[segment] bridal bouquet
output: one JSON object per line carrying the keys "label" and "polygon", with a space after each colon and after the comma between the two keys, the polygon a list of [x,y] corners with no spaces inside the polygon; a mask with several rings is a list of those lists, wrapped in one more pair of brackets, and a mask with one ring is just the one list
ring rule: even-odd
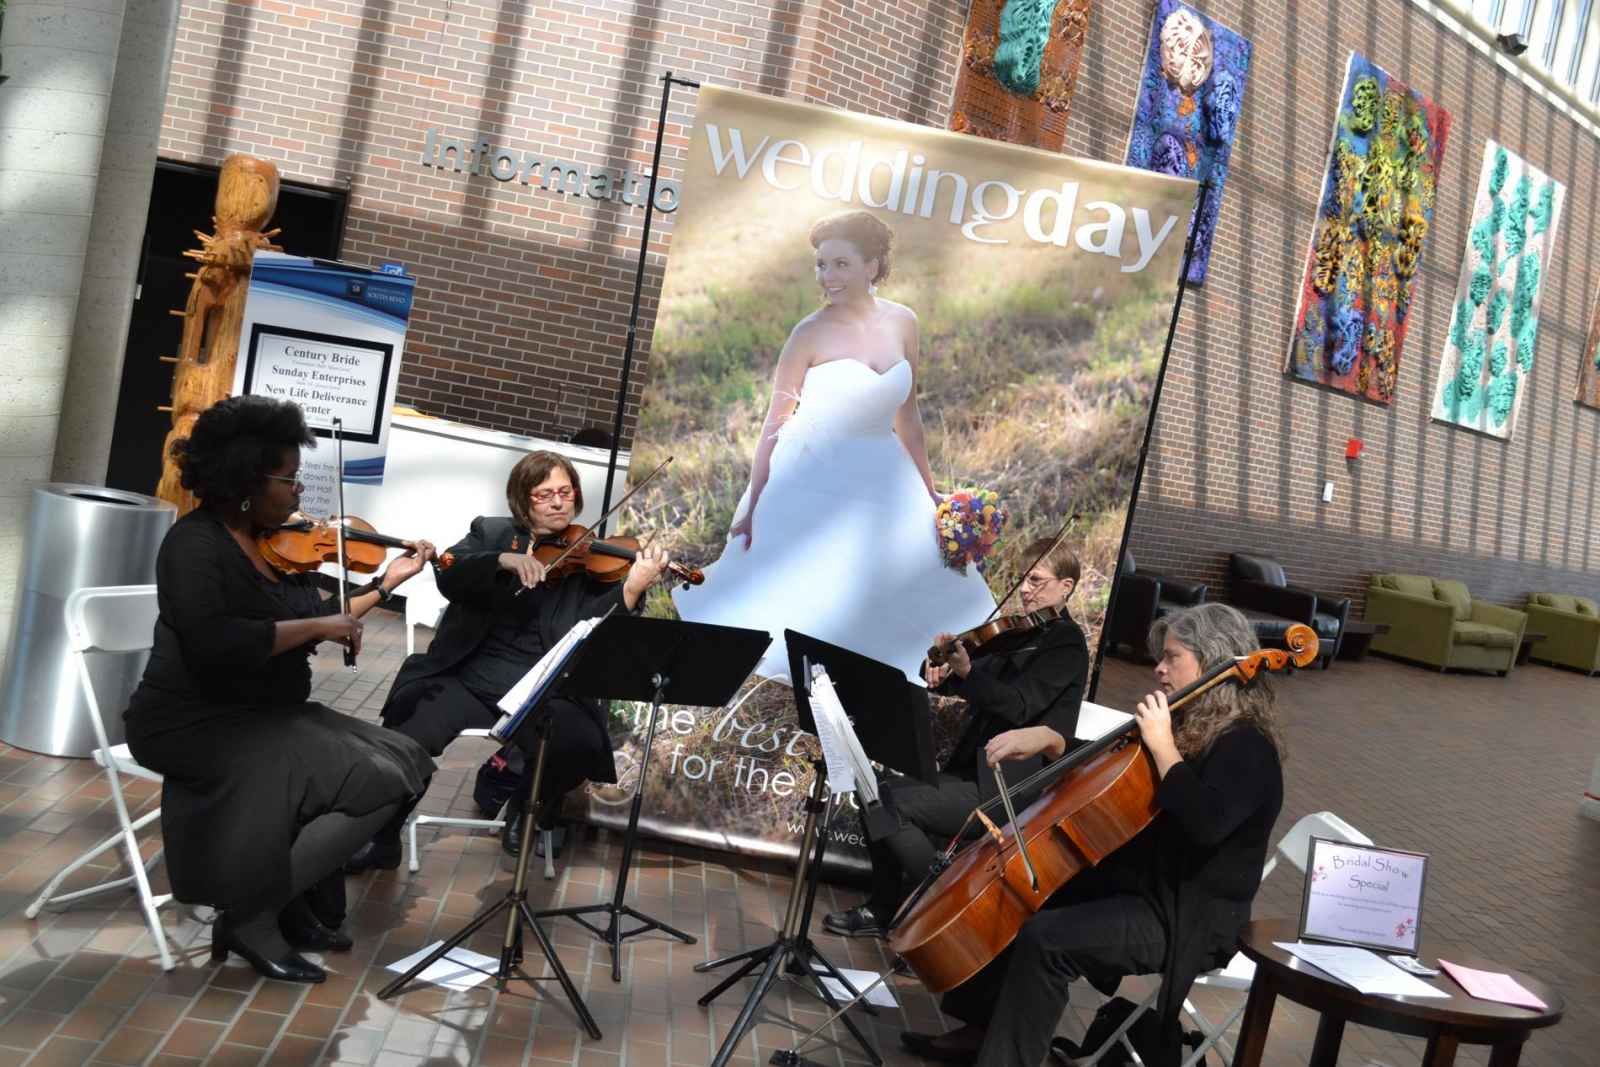
{"label": "bridal bouquet", "polygon": [[946,566],[965,575],[968,564],[976,564],[980,573],[984,573],[987,556],[998,542],[1008,515],[993,490],[970,488],[955,491],[936,508],[935,527],[943,562]]}

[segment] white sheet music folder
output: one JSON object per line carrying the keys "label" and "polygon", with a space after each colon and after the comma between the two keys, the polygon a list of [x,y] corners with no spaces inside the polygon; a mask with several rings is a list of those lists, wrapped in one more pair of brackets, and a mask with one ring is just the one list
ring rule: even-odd
{"label": "white sheet music folder", "polygon": [[811,667],[812,678],[810,702],[818,739],[824,756],[830,789],[837,793],[856,791],[864,803],[876,803],[878,799],[877,778],[846,714],[826,670],[818,664]]}
{"label": "white sheet music folder", "polygon": [[603,617],[581,620],[519,680],[500,700],[497,705],[504,714],[490,732],[491,736],[503,742],[511,739],[520,730],[529,711],[538,705],[548,689],[561,677],[563,668],[567,665],[584,639],[603,621]]}

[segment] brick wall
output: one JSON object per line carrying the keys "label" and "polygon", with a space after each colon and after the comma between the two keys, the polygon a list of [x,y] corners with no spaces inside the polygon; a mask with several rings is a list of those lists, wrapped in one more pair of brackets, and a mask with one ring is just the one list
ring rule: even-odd
{"label": "brick wall", "polygon": [[[1213,0],[1205,9],[1255,42],[1255,57],[1207,286],[1187,294],[1132,542],[1144,565],[1220,581],[1227,550],[1247,548],[1279,556],[1297,581],[1360,594],[1374,569],[1458,575],[1489,598],[1515,604],[1530,587],[1600,587],[1600,528],[1594,524],[1600,413],[1573,405],[1579,350],[1600,271],[1594,261],[1600,144],[1406,0],[1305,4],[1266,0]],[[161,149],[168,158],[214,163],[233,150],[274,158],[286,177],[351,188],[345,255],[354,262],[403,261],[421,280],[399,399],[441,416],[530,434],[557,435],[612,421],[643,210],[419,164],[425,130],[598,167],[648,169],[662,72],[939,125],[949,105],[965,5],[957,0],[809,0],[640,3],[324,1],[313,4],[198,0],[184,5]],[[1387,409],[1288,381],[1280,371],[1347,51],[1354,47],[1442,103],[1455,116],[1395,403]],[[1514,441],[1498,442],[1428,421],[1428,401],[1447,323],[1483,141],[1493,135],[1569,187],[1544,297],[1539,357]],[[1151,14],[1146,0],[1103,0],[1095,10],[1069,129],[1069,152],[1120,162]],[[636,403],[672,217],[659,213],[647,271],[632,401]],[[675,94],[662,177],[675,178],[695,93]],[[1340,457],[1347,437],[1363,437],[1368,451],[1352,468]],[[1323,480],[1336,483],[1335,502],[1319,503]]]}

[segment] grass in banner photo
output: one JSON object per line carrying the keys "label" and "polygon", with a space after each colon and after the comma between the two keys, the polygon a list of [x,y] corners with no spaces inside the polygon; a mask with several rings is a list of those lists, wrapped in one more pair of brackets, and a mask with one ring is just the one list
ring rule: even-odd
{"label": "grass in banner photo", "polygon": [[[649,809],[728,828],[706,808],[724,804],[752,839],[784,835],[791,802],[749,787],[750,773],[804,764],[780,726],[793,720],[782,631],[786,626],[900,667],[910,679],[934,635],[978,625],[1020,573],[1022,547],[1076,516],[1067,539],[1082,559],[1082,578],[1070,609],[1096,647],[1178,281],[1194,182],[734,91],[702,90],[652,344],[632,468],[637,477],[671,454],[676,461],[628,504],[623,527],[652,530],[675,557],[707,568],[704,587],[652,593],[651,613],[767,630],[777,637],[758,674],[770,678],[727,722],[705,709],[688,735],[663,740],[658,755],[681,769],[654,781]],[[691,751],[704,778],[689,781],[681,771]],[[940,505],[965,490],[960,516]]]}

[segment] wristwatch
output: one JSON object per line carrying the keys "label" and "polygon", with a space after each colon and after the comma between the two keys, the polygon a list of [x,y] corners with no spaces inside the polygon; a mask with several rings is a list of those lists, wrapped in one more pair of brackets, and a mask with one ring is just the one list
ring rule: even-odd
{"label": "wristwatch", "polygon": [[380,605],[388,603],[394,596],[393,592],[383,586],[381,578],[372,580],[367,589],[378,592]]}

